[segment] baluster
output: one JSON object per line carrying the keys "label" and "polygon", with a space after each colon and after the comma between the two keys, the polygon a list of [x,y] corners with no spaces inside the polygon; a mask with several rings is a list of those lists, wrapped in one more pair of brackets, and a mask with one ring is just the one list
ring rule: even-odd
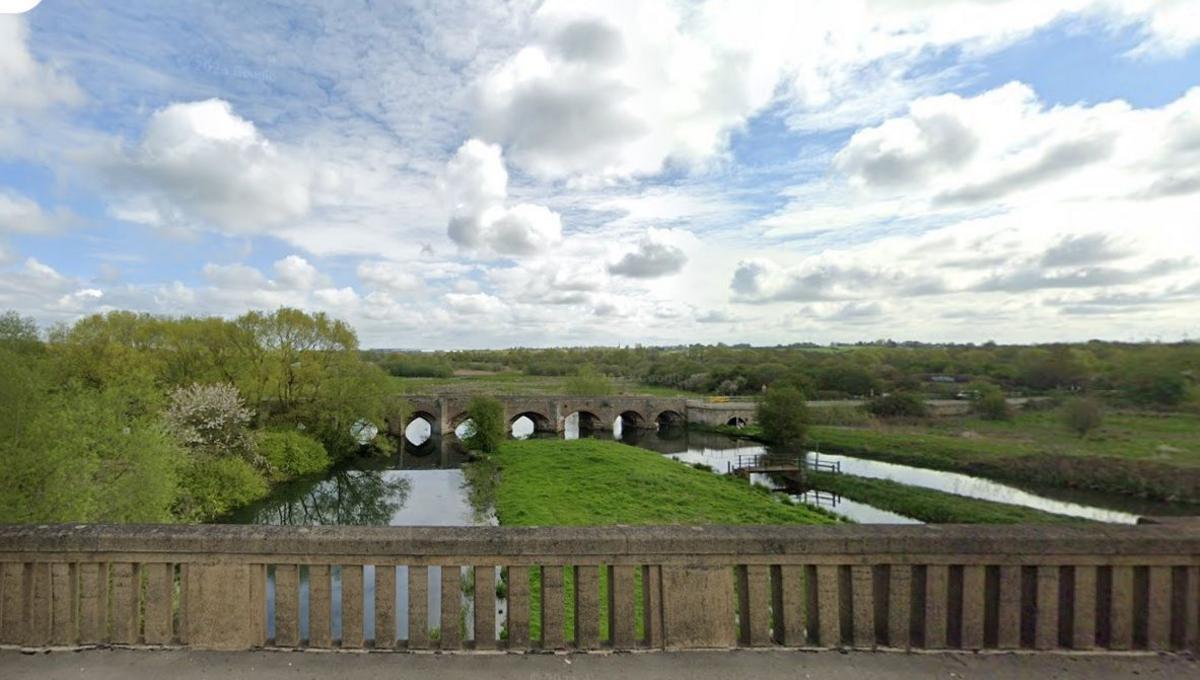
{"label": "baluster", "polygon": [[[374,609],[374,640],[373,645],[375,649],[393,649],[396,644],[396,567],[391,564],[377,564],[375,568]],[[418,599],[422,605],[420,625],[415,627],[420,635],[421,648],[428,647],[427,598],[427,567],[409,567],[410,597],[409,642],[413,640],[414,626],[411,611],[413,596],[411,589],[414,579],[421,584],[421,595]],[[415,572],[416,568],[420,570],[419,579]]]}
{"label": "baluster", "polygon": [[332,606],[331,583],[331,568],[327,565],[309,565],[309,633],[308,646],[315,648],[332,648],[332,637],[331,616]]}
{"label": "baluster", "polygon": [[1185,603],[1183,609],[1185,620],[1183,627],[1183,638],[1184,648],[1193,652],[1200,651],[1200,566],[1187,567],[1187,584],[1185,590]]}
{"label": "baluster", "polygon": [[1171,645],[1172,575],[1170,566],[1150,566],[1149,570],[1147,625],[1147,646],[1149,650],[1158,651],[1169,649]]}
{"label": "baluster", "polygon": [[527,650],[530,646],[530,613],[529,590],[529,571],[527,566],[508,566],[507,571],[507,617],[508,649],[513,650]]}
{"label": "baluster", "polygon": [[1110,618],[1111,622],[1110,643],[1110,648],[1116,650],[1130,650],[1133,645],[1133,620],[1134,578],[1132,566],[1117,565],[1111,568],[1112,576]]}
{"label": "baluster", "polygon": [[851,569],[854,647],[861,649],[869,649],[875,645],[875,630],[874,609],[875,601],[873,568],[868,565],[855,565]]}
{"label": "baluster", "polygon": [[275,565],[275,646],[294,647],[299,645],[299,616],[298,605],[299,589],[298,566],[290,565]]}
{"label": "baluster", "polygon": [[460,649],[462,638],[460,625],[461,611],[461,574],[459,565],[443,566],[441,570],[441,607],[440,648],[444,650]]}
{"label": "baluster", "polygon": [[1042,565],[1037,567],[1037,592],[1035,636],[1035,648],[1042,650],[1055,649],[1059,644],[1059,568],[1055,566]]}
{"label": "baluster", "polygon": [[26,596],[30,598],[25,645],[42,647],[48,644],[51,636],[50,563],[32,563],[25,575],[32,580]]}
{"label": "baluster", "polygon": [[169,644],[172,639],[172,632],[174,577],[173,565],[168,563],[144,564],[142,568],[147,580],[146,587],[144,637],[147,644],[158,645]]}
{"label": "baluster", "polygon": [[999,569],[998,629],[997,636],[999,649],[1015,649],[1021,646],[1021,567],[1013,565],[1002,565]]}
{"label": "baluster", "polygon": [[817,580],[819,645],[823,647],[837,647],[842,645],[841,634],[840,614],[841,604],[840,600],[838,567],[834,565],[820,565],[816,566]]}
{"label": "baluster", "polygon": [[342,628],[341,647],[346,648],[359,648],[363,646],[363,567],[360,563],[353,565],[343,565],[341,569],[342,595]]}
{"label": "baluster", "polygon": [[947,645],[947,633],[949,585],[949,568],[945,565],[927,565],[926,570],[925,624],[925,649],[944,649]]}
{"label": "baluster", "polygon": [[428,625],[428,568],[424,566],[408,566],[408,648],[413,649],[425,649],[429,646]]}
{"label": "baluster", "polygon": [[560,565],[542,566],[542,648],[547,650],[562,649],[564,645],[563,615],[564,611],[563,594],[563,569]]}
{"label": "baluster", "polygon": [[54,563],[51,567],[51,623],[52,627],[51,636],[51,643],[57,645],[67,645],[75,642],[75,589],[72,577],[72,566],[67,563]]}
{"label": "baluster", "polygon": [[495,567],[486,565],[477,565],[474,569],[475,582],[474,615],[475,648],[487,650],[496,648],[495,610],[496,606],[495,589]]}
{"label": "baluster", "polygon": [[117,644],[131,644],[137,642],[138,597],[137,571],[133,563],[113,563],[111,567],[112,577],[112,625],[112,641]]}
{"label": "baluster", "polygon": [[614,649],[633,649],[637,642],[636,630],[634,566],[625,565],[615,565],[610,568],[610,598],[613,605],[610,612],[611,641]]}
{"label": "baluster", "polygon": [[574,568],[576,601],[575,623],[576,645],[578,649],[597,649],[600,645],[599,630],[600,614],[599,591],[599,567],[595,565],[582,565]]}
{"label": "baluster", "polygon": [[893,564],[889,568],[888,607],[888,642],[890,647],[900,649],[909,649],[911,644],[912,600],[912,567],[908,565]]}
{"label": "baluster", "polygon": [[0,562],[0,589],[2,593],[0,597],[0,643],[9,644],[21,644],[25,643],[24,594],[25,564],[17,562]]}
{"label": "baluster", "polygon": [[984,629],[986,578],[985,566],[968,565],[963,567],[962,600],[962,648],[970,650],[977,650],[984,647]]}

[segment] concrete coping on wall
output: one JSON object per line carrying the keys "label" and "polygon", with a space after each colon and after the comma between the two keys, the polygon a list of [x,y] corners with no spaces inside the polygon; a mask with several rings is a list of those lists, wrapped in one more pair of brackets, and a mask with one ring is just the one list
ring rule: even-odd
{"label": "concrete coping on wall", "polygon": [[976,525],[710,526],[510,527],[359,527],[345,526],[289,527],[254,525],[74,525],[0,525],[0,554],[39,553],[160,553],[240,555],[375,556],[472,555],[529,556],[646,555],[670,557],[737,555],[1026,555],[1038,557],[1084,555],[1200,555],[1200,528],[1196,525]]}

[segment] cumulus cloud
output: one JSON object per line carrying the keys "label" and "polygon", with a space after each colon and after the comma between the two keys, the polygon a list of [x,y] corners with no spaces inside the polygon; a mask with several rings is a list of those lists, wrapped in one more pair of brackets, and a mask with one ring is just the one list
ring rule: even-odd
{"label": "cumulus cloud", "polygon": [[484,293],[465,294],[461,293],[448,293],[443,297],[447,305],[454,313],[469,316],[495,314],[506,310],[507,306],[502,300],[494,296]]}
{"label": "cumulus cloud", "polygon": [[272,267],[276,275],[275,279],[270,280],[257,268],[243,264],[222,265],[209,263],[203,267],[202,272],[208,282],[219,288],[239,290],[256,289],[271,291],[306,291],[329,284],[329,277],[321,273],[305,259],[296,255],[291,255],[274,262]]}
{"label": "cumulus cloud", "polygon": [[1046,107],[1028,85],[1014,82],[972,97],[950,94],[914,100],[906,114],[857,131],[834,158],[834,166],[856,188],[876,197],[904,191],[930,199],[925,208],[1005,203],[1021,200],[1092,198],[1141,193],[1144,197],[1184,194],[1194,190],[1191,172],[1200,153],[1200,87],[1161,108],[1137,109],[1119,100],[1099,104]]}
{"label": "cumulus cloud", "polygon": [[755,258],[739,262],[729,285],[735,301],[752,303],[851,300],[875,293],[898,294],[910,296],[934,295],[946,292],[946,286],[938,277],[917,272],[840,265],[833,261],[840,258],[830,256],[813,258],[798,266],[786,267],[771,260]]}
{"label": "cumulus cloud", "polygon": [[635,251],[627,253],[616,262],[608,266],[609,273],[616,275],[642,279],[662,277],[677,273],[682,270],[688,258],[682,249],[674,245],[657,240],[652,235],[640,240]]}
{"label": "cumulus cloud", "polygon": [[375,288],[397,293],[411,292],[418,289],[421,284],[420,278],[397,263],[382,261],[364,261],[357,266],[356,273],[358,278],[366,284]]}
{"label": "cumulus cloud", "polygon": [[447,233],[454,242],[467,249],[484,250],[503,255],[529,255],[544,251],[562,240],[562,223],[559,214],[543,206],[526,203],[506,206],[508,178],[500,147],[494,144],[487,144],[477,139],[470,139],[461,146],[446,166],[445,183],[452,207]]}
{"label": "cumulus cloud", "polygon": [[[708,2],[686,7],[666,0],[590,3],[556,0],[542,4],[531,20],[532,41],[482,78],[477,87],[476,130],[481,138],[501,143],[518,166],[541,176],[611,179],[657,174],[670,165],[696,166],[726,151],[730,134],[768,106],[781,103],[793,112],[789,119],[796,128],[847,127],[891,111],[938,81],[939,75],[912,75],[931,52],[953,47],[978,55],[1000,49],[1059,19],[1079,15],[1116,29],[1131,26],[1142,32],[1141,51],[1153,51],[1157,45],[1174,54],[1200,40],[1200,31],[1179,27],[1193,12],[1180,3],[1123,2],[1083,3],[1073,0],[930,3],[865,2],[797,3],[790,0],[756,3],[752,12],[737,3]],[[925,133],[944,137],[930,140],[931,148],[899,149],[937,163],[940,156],[970,153],[971,134],[951,121],[926,120]]]}
{"label": "cumulus cloud", "polygon": [[200,223],[231,233],[245,234],[260,233],[308,214],[318,194],[336,185],[336,177],[295,153],[282,149],[265,138],[253,123],[235,114],[230,104],[220,99],[171,104],[152,113],[140,143],[108,164],[118,184],[133,194],[115,206],[114,213],[123,218],[157,226]]}

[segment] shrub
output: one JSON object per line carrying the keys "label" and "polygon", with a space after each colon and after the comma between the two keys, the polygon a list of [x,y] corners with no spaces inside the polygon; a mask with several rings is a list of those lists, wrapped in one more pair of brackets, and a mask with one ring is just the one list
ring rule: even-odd
{"label": "shrub", "polygon": [[1068,427],[1082,438],[1100,427],[1103,421],[1103,412],[1098,402],[1088,398],[1080,398],[1069,401],[1064,408],[1064,419]]}
{"label": "shrub", "polygon": [[871,414],[883,418],[917,418],[924,417],[927,413],[924,401],[921,397],[910,392],[897,392],[874,398],[867,403],[865,407]]}
{"label": "shrub", "polygon": [[980,388],[980,396],[974,403],[974,411],[982,418],[986,420],[1011,420],[1012,412],[1002,391],[994,386]]}
{"label": "shrub", "polygon": [[467,411],[472,424],[472,431],[464,443],[471,449],[475,449],[488,453],[495,452],[507,435],[503,404],[494,398],[481,396],[472,398],[468,405]]}
{"label": "shrub", "polygon": [[269,489],[267,481],[251,464],[239,458],[209,458],[195,459],[182,476],[181,497],[175,515],[187,521],[202,521],[217,518],[240,506],[261,498],[267,494]]}
{"label": "shrub", "polygon": [[871,422],[871,415],[862,408],[855,406],[821,406],[808,409],[808,423],[814,425],[831,425],[840,426],[863,425]]}
{"label": "shrub", "polygon": [[769,388],[757,406],[757,419],[766,438],[781,445],[787,445],[803,441],[806,433],[807,409],[804,395],[797,389],[790,387]]}
{"label": "shrub", "polygon": [[318,441],[297,431],[268,431],[260,434],[258,438],[258,451],[271,467],[273,478],[280,480],[317,473],[326,469],[331,465],[331,460],[323,445]]}
{"label": "shrub", "polygon": [[182,445],[194,453],[202,456],[240,458],[256,466],[262,466],[263,462],[256,452],[255,442],[248,429],[253,413],[244,403],[237,388],[230,384],[195,385],[179,388],[171,394],[171,402],[164,415],[169,430]]}

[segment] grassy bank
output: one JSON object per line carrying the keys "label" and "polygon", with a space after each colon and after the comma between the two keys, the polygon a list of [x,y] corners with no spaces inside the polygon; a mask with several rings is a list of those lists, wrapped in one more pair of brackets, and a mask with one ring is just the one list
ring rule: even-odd
{"label": "grassy bank", "polygon": [[951,419],[916,425],[875,425],[871,427],[812,426],[808,434],[809,443],[828,451],[839,451],[876,459],[929,468],[963,472],[1003,480],[1093,490],[1165,501],[1200,503],[1200,417],[1184,414],[1116,414],[1108,417],[1101,432],[1083,439],[1069,435],[1053,413],[1028,413],[1006,423],[969,418]]}
{"label": "grassy bank", "polygon": [[789,505],[738,480],[691,468],[651,451],[609,441],[584,439],[572,441],[532,440],[506,442],[492,461],[499,473],[493,502],[501,525],[524,526],[639,524],[811,524],[831,522],[829,517],[809,508]]}
{"label": "grassy bank", "polygon": [[[824,524],[836,521],[820,510],[784,503],[764,489],[755,488],[741,480],[691,468],[656,453],[615,442],[583,439],[571,441],[553,440],[506,441],[497,454],[467,466],[465,473],[471,484],[474,503],[492,503],[501,526],[525,526],[641,524]],[[541,576],[535,569],[530,578],[531,634],[535,640],[541,636]],[[574,571],[568,567],[564,573],[564,610],[568,614],[574,610]],[[635,572],[635,604],[640,636],[642,598],[640,569]],[[604,569],[599,580],[599,602],[607,602],[608,578]],[[601,606],[599,629],[607,637],[607,609]],[[566,615],[566,639],[574,639],[574,620]]]}
{"label": "grassy bank", "polygon": [[843,474],[809,473],[808,481],[814,488],[839,494],[844,497],[928,523],[976,523],[983,524],[1080,522],[1085,520],[1020,506],[972,498],[904,484],[888,480],[873,479]]}

